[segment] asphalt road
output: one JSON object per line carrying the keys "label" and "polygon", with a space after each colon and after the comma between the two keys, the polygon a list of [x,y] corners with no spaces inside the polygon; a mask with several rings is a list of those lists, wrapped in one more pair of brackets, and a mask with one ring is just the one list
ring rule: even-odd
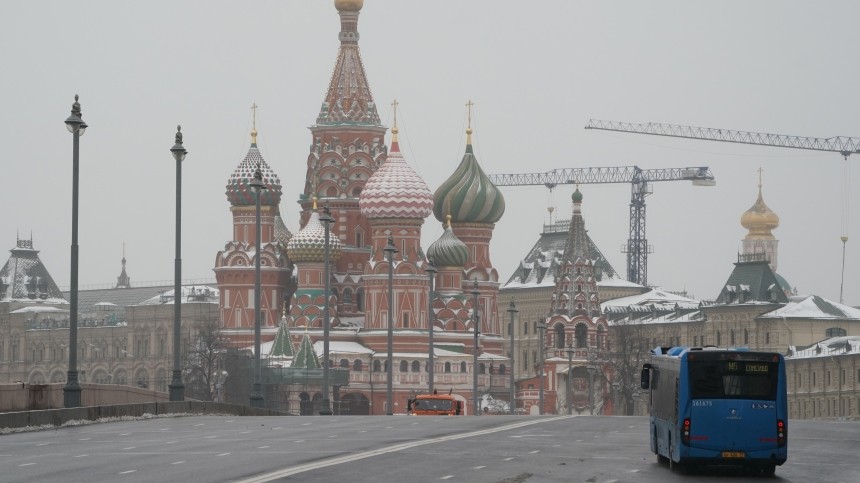
{"label": "asphalt road", "polygon": [[[699,469],[682,474],[657,463],[648,446],[646,417],[535,417],[525,416],[427,417],[386,416],[368,417],[246,417],[198,416],[106,423],[0,436],[0,482],[253,482],[276,481],[331,482],[410,482],[451,481],[511,483],[566,482],[745,482],[752,478],[738,471],[723,469]],[[776,477],[765,481],[798,482],[859,482],[857,457],[860,453],[860,422],[821,422],[789,421],[789,462],[777,468]]]}

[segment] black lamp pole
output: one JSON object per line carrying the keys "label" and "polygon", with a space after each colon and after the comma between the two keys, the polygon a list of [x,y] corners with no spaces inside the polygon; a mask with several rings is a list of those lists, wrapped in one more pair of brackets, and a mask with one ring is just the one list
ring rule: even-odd
{"label": "black lamp pole", "polygon": [[434,336],[435,314],[433,308],[433,304],[435,288],[435,277],[438,270],[432,265],[432,260],[428,258],[428,263],[425,269],[428,275],[429,283],[428,308],[428,361],[427,365],[428,371],[428,385],[429,393],[432,394],[434,390],[434,366],[435,362],[434,345]]}
{"label": "black lamp pole", "polygon": [[179,124],[175,136],[175,143],[170,150],[176,162],[176,204],[175,227],[175,255],[174,278],[174,309],[173,332],[173,363],[172,379],[169,385],[169,401],[183,401],[185,388],[182,380],[181,357],[181,264],[181,171],[182,163],[187,154],[187,150],[183,147],[183,135]]}
{"label": "black lamp pole", "polygon": [[394,305],[393,300],[393,281],[394,255],[398,252],[395,247],[393,242],[393,238],[389,235],[387,245],[384,250],[389,265],[388,270],[388,322],[387,345],[387,358],[388,363],[387,372],[387,415],[393,415],[393,309]]}
{"label": "black lamp pole", "polygon": [[516,404],[515,399],[514,356],[514,337],[515,330],[514,319],[515,315],[518,311],[516,308],[513,298],[511,300],[507,311],[509,315],[510,321],[510,394],[509,398],[510,412],[511,416],[515,414],[515,408]]}
{"label": "black lamp pole", "polygon": [[324,333],[323,392],[322,406],[319,412],[320,415],[331,415],[332,412],[329,395],[329,363],[330,357],[329,353],[330,333],[330,317],[329,313],[330,301],[330,276],[329,272],[330,266],[330,226],[334,220],[327,205],[323,210],[323,215],[318,219],[324,224],[324,276],[325,282],[324,311],[323,315]]}
{"label": "black lamp pole", "polygon": [[78,381],[77,360],[77,327],[78,305],[78,209],[79,187],[79,138],[85,131],[88,125],[82,120],[80,105],[78,101],[79,96],[75,94],[75,101],[72,107],[71,114],[65,121],[66,127],[73,136],[73,159],[72,216],[71,264],[70,275],[70,307],[69,360],[67,378],[67,382],[64,388],[64,408],[81,407],[81,388]]}
{"label": "black lamp pole", "polygon": [[478,390],[478,358],[479,336],[480,331],[479,326],[480,320],[478,304],[479,300],[478,281],[474,280],[472,295],[473,295],[473,313],[474,335],[473,360],[473,395],[474,401],[473,406],[474,415],[480,415],[480,408]]}
{"label": "black lamp pole", "polygon": [[261,211],[261,193],[266,187],[262,180],[262,175],[259,163],[253,177],[249,185],[251,189],[255,194],[255,244],[256,248],[255,259],[255,281],[254,304],[255,315],[254,338],[254,381],[252,391],[250,397],[250,407],[262,408],[264,404],[264,398],[262,393],[261,378],[261,356],[260,352],[261,322],[261,278],[260,269],[261,265],[260,252],[262,235],[261,230],[260,209]]}
{"label": "black lamp pole", "polygon": [[567,414],[572,415],[571,385],[572,385],[572,356],[574,352],[574,347],[568,347],[564,350],[566,350],[568,358],[568,368],[566,386],[566,392]]}

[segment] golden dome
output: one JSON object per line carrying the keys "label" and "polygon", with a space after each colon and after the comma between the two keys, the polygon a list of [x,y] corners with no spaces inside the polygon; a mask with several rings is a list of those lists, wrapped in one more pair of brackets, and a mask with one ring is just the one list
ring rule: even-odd
{"label": "golden dome", "polygon": [[335,0],[335,5],[336,9],[340,12],[356,12],[360,11],[363,6],[363,0]]}
{"label": "golden dome", "polygon": [[759,190],[758,197],[754,205],[741,216],[741,223],[743,227],[749,230],[748,237],[773,237],[771,231],[779,226],[779,217],[764,202],[761,192],[761,185],[759,185]]}

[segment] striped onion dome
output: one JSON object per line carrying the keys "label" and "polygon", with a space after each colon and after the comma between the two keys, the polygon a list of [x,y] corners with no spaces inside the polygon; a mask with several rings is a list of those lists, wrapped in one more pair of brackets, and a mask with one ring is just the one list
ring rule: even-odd
{"label": "striped onion dome", "polygon": [[392,128],[393,140],[386,160],[382,165],[367,181],[360,196],[359,204],[362,215],[370,219],[387,218],[404,218],[423,219],[430,215],[433,204],[432,194],[425,182],[407,163],[400,151],[396,135],[396,128]]}
{"label": "striped onion dome", "polygon": [[[323,225],[320,221],[320,217],[318,211],[312,211],[309,219],[305,227],[292,237],[287,244],[287,253],[290,259],[296,263],[309,262],[324,262],[325,240],[325,230]],[[336,261],[341,257],[342,245],[338,237],[330,231],[329,236],[329,257],[330,261]]]}
{"label": "striped onion dome", "polygon": [[427,252],[427,256],[433,265],[440,267],[463,267],[467,263],[469,252],[466,244],[456,237],[451,228],[450,223],[450,216],[448,216],[448,223],[441,237],[431,244]]}
{"label": "striped onion dome", "polygon": [[499,221],[505,210],[505,202],[500,190],[491,182],[480,166],[473,152],[471,142],[471,130],[468,130],[469,140],[466,147],[466,151],[459,166],[455,171],[435,192],[433,210],[435,218],[444,223],[446,215],[450,214],[454,223],[495,223]]}
{"label": "striped onion dome", "polygon": [[254,192],[250,189],[250,183],[253,179],[255,171],[259,165],[266,189],[261,192],[261,204],[267,206],[275,206],[279,204],[282,193],[282,188],[279,178],[269,166],[262,157],[257,147],[256,143],[252,143],[250,148],[244,159],[237,167],[226,184],[226,193],[228,200],[232,206],[255,206]]}

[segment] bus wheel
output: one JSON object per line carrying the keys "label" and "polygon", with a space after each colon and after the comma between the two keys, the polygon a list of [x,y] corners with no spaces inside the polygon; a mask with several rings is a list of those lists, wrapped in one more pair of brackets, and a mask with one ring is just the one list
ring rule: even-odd
{"label": "bus wheel", "polygon": [[769,477],[773,477],[775,474],[776,465],[772,464],[767,464],[763,466],[762,466],[760,470],[762,476]]}

